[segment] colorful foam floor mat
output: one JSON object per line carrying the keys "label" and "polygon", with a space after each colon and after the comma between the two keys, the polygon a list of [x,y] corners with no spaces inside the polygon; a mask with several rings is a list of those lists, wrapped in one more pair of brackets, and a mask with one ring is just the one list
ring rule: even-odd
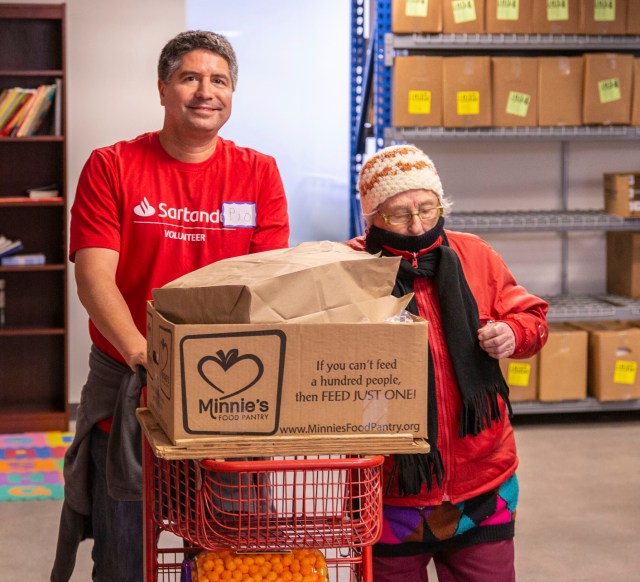
{"label": "colorful foam floor mat", "polygon": [[73,433],[65,432],[41,432],[37,433],[0,434],[0,501],[20,501],[62,499],[64,482],[63,477],[63,457],[73,438]]}

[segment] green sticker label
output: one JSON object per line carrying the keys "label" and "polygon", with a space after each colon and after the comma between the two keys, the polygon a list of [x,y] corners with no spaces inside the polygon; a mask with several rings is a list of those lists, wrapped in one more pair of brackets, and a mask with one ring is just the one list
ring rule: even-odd
{"label": "green sticker label", "polygon": [[406,0],[405,9],[405,15],[409,17],[426,17],[428,13],[428,0]]}
{"label": "green sticker label", "polygon": [[461,91],[457,93],[457,115],[478,115],[480,111],[480,93],[477,91]]}
{"label": "green sticker label", "polygon": [[547,0],[547,19],[550,21],[564,21],[569,20],[569,7],[568,0]]}
{"label": "green sticker label", "polygon": [[600,103],[607,103],[621,100],[621,95],[620,82],[619,78],[611,78],[613,79],[608,79],[598,82],[598,87]]}
{"label": "green sticker label", "polygon": [[514,91],[510,91],[508,96],[506,109],[506,113],[512,115],[523,117],[527,117],[529,106],[531,99],[530,95]]}
{"label": "green sticker label", "polygon": [[453,15],[455,23],[458,24],[475,21],[477,19],[475,5],[475,0],[452,0]]}
{"label": "green sticker label", "polygon": [[631,361],[617,360],[615,364],[614,377],[614,383],[632,385],[636,383],[637,362]]}
{"label": "green sticker label", "polygon": [[408,97],[408,110],[409,114],[431,114],[431,91],[423,90],[410,90]]}
{"label": "green sticker label", "polygon": [[615,20],[616,6],[616,0],[595,0],[594,5],[594,20],[597,22],[611,22]]}
{"label": "green sticker label", "polygon": [[519,18],[519,8],[520,0],[498,0],[497,5],[497,13],[496,18],[500,21],[517,21]]}
{"label": "green sticker label", "polygon": [[507,383],[511,386],[516,386],[525,387],[529,385],[531,370],[531,364],[510,362],[508,366]]}

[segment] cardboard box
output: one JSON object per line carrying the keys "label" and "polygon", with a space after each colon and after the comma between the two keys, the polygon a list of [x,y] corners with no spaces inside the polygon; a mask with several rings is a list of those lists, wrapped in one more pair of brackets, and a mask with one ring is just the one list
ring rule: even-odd
{"label": "cardboard box", "polygon": [[538,103],[537,95],[538,61],[536,57],[492,57],[492,73],[493,125],[497,127],[514,127],[536,126]]}
{"label": "cardboard box", "polygon": [[611,231],[607,233],[607,293],[629,297],[640,298],[640,232]]}
{"label": "cardboard box", "polygon": [[532,16],[533,14],[533,0],[486,0],[485,11],[485,18],[486,32],[492,34],[529,34],[533,32]]}
{"label": "cardboard box", "polygon": [[640,328],[636,327],[631,322],[612,321],[608,322],[596,322],[580,323],[579,326],[589,332],[589,393],[600,401],[620,401],[640,398]]}
{"label": "cardboard box", "polygon": [[538,400],[546,401],[580,400],[586,398],[587,392],[588,340],[588,331],[561,323],[550,323],[547,342],[538,355]]}
{"label": "cardboard box", "polygon": [[537,399],[538,378],[538,355],[524,359],[518,359],[508,358],[500,360],[500,366],[504,377],[510,389],[510,395],[509,397],[512,402],[521,401],[529,401]]}
{"label": "cardboard box", "polygon": [[485,0],[442,0],[443,4],[443,32],[446,34],[460,34],[485,33],[485,19],[484,15],[485,11]]}
{"label": "cardboard box", "polygon": [[631,125],[635,126],[640,125],[640,58],[634,58],[634,72],[633,77],[634,81],[633,86],[632,112],[631,113]]}
{"label": "cardboard box", "polygon": [[588,53],[584,55],[585,69],[584,74],[583,123],[587,125],[596,124],[610,125],[615,124],[629,124],[631,119],[631,109],[633,82],[633,63],[634,59],[632,55],[609,53]]}
{"label": "cardboard box", "polygon": [[491,71],[491,57],[483,56],[478,57],[468,56],[460,57],[446,57],[443,61],[443,123],[445,127],[486,127],[492,125]]}
{"label": "cardboard box", "polygon": [[431,56],[400,56],[395,58],[393,70],[392,107],[392,125],[396,127],[433,127],[442,125],[442,115],[443,57]]}
{"label": "cardboard box", "polygon": [[392,5],[392,32],[397,34],[418,33],[438,33],[442,32],[443,27],[442,4],[443,0],[393,0]]}
{"label": "cardboard box", "polygon": [[533,0],[533,32],[539,34],[578,34],[580,31],[579,7],[580,0]]}
{"label": "cardboard box", "polygon": [[575,57],[562,56],[560,57],[540,57],[538,64],[538,125],[543,126],[567,126],[580,125],[582,121],[583,60],[581,56]]}
{"label": "cardboard box", "polygon": [[604,181],[605,211],[610,214],[621,216],[627,218],[640,218],[640,171],[636,173],[632,172],[622,173],[604,173]]}
{"label": "cardboard box", "polygon": [[[580,15],[580,33],[590,35],[623,35],[627,33],[628,0],[582,0],[579,11]],[[637,0],[631,0],[631,3],[637,2]]]}
{"label": "cardboard box", "polygon": [[416,437],[426,437],[427,391],[427,321],[418,319],[413,323],[298,324],[175,324],[164,317],[148,302],[148,407],[171,441],[224,435],[283,436],[411,433]]}
{"label": "cardboard box", "polygon": [[627,28],[626,33],[630,35],[636,35],[640,34],[640,3],[636,0],[628,0],[627,21]]}

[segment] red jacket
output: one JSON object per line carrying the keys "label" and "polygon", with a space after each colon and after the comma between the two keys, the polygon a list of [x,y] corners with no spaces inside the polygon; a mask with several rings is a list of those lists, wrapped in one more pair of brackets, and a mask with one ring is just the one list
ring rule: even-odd
{"label": "red jacket", "polygon": [[[504,402],[499,398],[502,418],[476,436],[458,437],[461,400],[444,337],[436,288],[430,278],[415,279],[414,290],[420,316],[429,322],[428,336],[432,354],[436,382],[439,424],[438,447],[441,453],[446,475],[440,489],[435,482],[432,491],[427,492],[425,485],[420,494],[415,496],[399,496],[393,491],[383,499],[386,505],[419,506],[437,505],[445,501],[457,503],[476,496],[495,488],[514,474],[518,464],[514,434]],[[546,341],[548,331],[545,317],[548,307],[545,301],[529,293],[518,284],[500,256],[487,242],[472,234],[446,231],[450,247],[458,254],[467,281],[477,303],[481,322],[492,320],[505,322],[514,330],[516,346],[513,358],[529,358],[539,351]],[[350,247],[364,251],[364,236],[348,241]],[[394,459],[388,456],[384,465],[385,487]]]}

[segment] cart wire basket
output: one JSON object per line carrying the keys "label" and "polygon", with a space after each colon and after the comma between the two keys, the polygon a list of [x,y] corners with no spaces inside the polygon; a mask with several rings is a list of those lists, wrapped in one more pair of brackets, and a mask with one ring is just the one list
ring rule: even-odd
{"label": "cart wire basket", "polygon": [[192,460],[164,460],[151,454],[144,457],[151,463],[151,487],[154,498],[148,502],[158,529],[171,532],[192,544],[206,549],[225,548],[240,551],[273,551],[297,548],[357,548],[373,544],[380,537],[382,517],[381,470],[384,456],[352,457],[333,455],[312,457],[308,456],[236,461]]}

